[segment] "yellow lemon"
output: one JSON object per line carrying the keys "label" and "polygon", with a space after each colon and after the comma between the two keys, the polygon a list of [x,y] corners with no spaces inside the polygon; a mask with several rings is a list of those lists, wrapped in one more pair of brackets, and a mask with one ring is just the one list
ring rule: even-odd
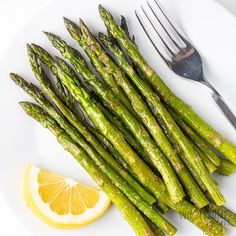
{"label": "yellow lemon", "polygon": [[28,165],[25,175],[24,182],[24,193],[27,204],[34,212],[38,217],[51,226],[62,228],[77,228],[93,221],[106,212],[110,204],[110,200],[104,192],[88,186],[77,182],[71,179],[60,176],[48,171],[40,169],[32,165]]}

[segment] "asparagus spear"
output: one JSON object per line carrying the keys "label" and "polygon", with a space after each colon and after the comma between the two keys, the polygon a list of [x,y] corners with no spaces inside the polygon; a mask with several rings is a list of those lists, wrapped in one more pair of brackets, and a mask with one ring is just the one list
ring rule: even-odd
{"label": "asparagus spear", "polygon": [[[182,188],[173,169],[168,160],[158,149],[154,142],[151,138],[149,134],[142,124],[132,115],[124,104],[120,102],[112,92],[105,85],[101,83],[91,71],[88,66],[80,54],[74,48],[70,47],[63,41],[58,37],[52,34],[47,33],[47,35],[51,41],[54,46],[61,50],[61,53],[66,57],[70,59],[77,71],[86,81],[93,89],[97,95],[101,97],[116,113],[129,127],[132,132],[136,137],[149,154],[149,156],[152,161],[156,166],[161,174],[167,186],[167,188],[173,199],[177,202],[183,197],[181,192]],[[111,141],[115,148],[115,141],[116,137],[111,139],[111,140],[107,137]],[[142,164],[140,165],[142,166],[146,164],[140,160]],[[100,131],[103,132],[104,128]],[[126,156],[129,153],[125,153]],[[125,158],[123,154],[121,155]],[[103,135],[106,136],[106,133]],[[122,137],[123,140],[123,134]]]}
{"label": "asparagus spear", "polygon": [[58,62],[58,74],[61,79],[67,88],[75,98],[83,107],[86,111],[90,118],[93,122],[100,130],[113,144],[120,153],[125,157],[127,157],[127,161],[141,181],[144,185],[148,189],[159,199],[171,208],[179,213],[202,230],[209,235],[219,236],[224,235],[225,229],[217,222],[207,214],[194,206],[188,202],[184,200],[178,203],[174,203],[171,199],[164,184],[161,179],[154,175],[147,166],[143,165],[142,162],[138,161],[137,155],[133,151],[127,144],[117,129],[114,128],[106,119],[99,109],[92,102],[90,98],[88,93],[82,88],[78,87],[72,75],[70,74],[71,68],[60,59]]}
{"label": "asparagus spear", "polygon": [[220,216],[224,219],[231,225],[235,227],[236,227],[236,214],[231,211],[228,209],[222,206],[220,207],[214,204],[210,204],[208,207],[208,210],[215,212],[216,214]]}
{"label": "asparagus spear", "polygon": [[180,116],[179,116],[171,109],[169,109],[169,110],[173,117],[179,125],[186,133],[190,138],[206,156],[209,160],[217,166],[218,166],[217,171],[220,174],[225,175],[229,175],[233,173],[236,169],[236,166],[231,162],[218,157],[208,146],[202,139],[195,131],[191,129],[191,127],[182,120]]}
{"label": "asparagus spear", "polygon": [[[121,175],[146,201],[148,203],[151,205],[156,202],[156,199],[149,194],[140,184],[136,182],[135,178],[130,177],[135,175],[121,156],[113,146],[102,134],[97,131],[97,129],[90,125],[86,120],[82,112],[78,113],[77,110],[74,110],[74,105],[72,99],[68,101],[67,97],[63,96],[66,101],[66,102],[73,110],[84,126],[101,142],[107,147],[110,152],[123,167],[128,171],[131,176],[128,175],[125,171],[121,170]],[[168,207],[163,203],[158,200],[156,207],[157,205],[159,211],[164,214],[168,211]],[[34,61],[34,64],[38,65],[39,68],[41,64],[37,64],[37,61]],[[64,89],[63,93],[66,90],[63,85],[60,87]],[[61,94],[61,89],[60,88],[59,94]],[[115,170],[120,171],[119,169],[115,168]],[[57,83],[61,80],[57,79]],[[68,90],[66,94],[69,94]],[[88,138],[87,134],[85,138]],[[37,75],[40,77],[40,74]],[[45,79],[47,79],[46,76]],[[101,153],[104,154],[104,152]]]}
{"label": "asparagus spear", "polygon": [[[120,130],[123,134],[126,140],[137,152],[146,162],[151,163],[148,154],[145,150],[135,138],[131,132],[125,127],[118,117],[114,114],[112,114],[112,112],[114,113],[112,109],[110,109],[110,107],[106,106],[106,107],[101,104],[102,100],[100,103],[99,100],[100,100],[99,97],[92,94],[93,96],[93,100],[96,104],[102,111],[110,122]],[[109,108],[110,110],[111,112],[108,111]],[[104,105],[106,105],[105,102]]]}
{"label": "asparagus spear", "polygon": [[186,104],[169,89],[159,77],[156,73],[148,64],[141,54],[138,49],[135,45],[127,36],[123,30],[118,26],[110,13],[100,5],[99,8],[100,15],[105,24],[107,28],[111,33],[114,38],[125,48],[129,55],[135,63],[141,70],[147,79],[152,85],[161,98],[166,103],[180,115],[182,116],[186,123],[187,123],[198,133],[219,151],[235,164],[236,164],[236,147],[231,143],[225,139],[215,130],[208,124],[203,120],[192,110],[190,106]]}
{"label": "asparagus spear", "polygon": [[50,130],[56,137],[58,141],[64,148],[66,150],[71,153],[74,157],[81,165],[90,175],[99,186],[103,189],[114,204],[120,211],[124,219],[128,221],[133,228],[136,234],[140,236],[149,236],[154,234],[147,223],[139,212],[131,202],[127,198],[108,178],[95,164],[88,156],[71,138],[56,122],[39,107],[35,105],[28,103],[20,103],[26,113],[42,124],[42,126]]}
{"label": "asparagus spear", "polygon": [[[113,157],[115,157],[118,162],[127,170],[129,171],[131,175],[134,175],[128,166],[128,165],[123,159],[120,155],[119,153],[107,139],[93,126],[86,120],[85,116],[82,111],[79,114],[78,112],[75,108],[74,101],[69,100],[65,94],[66,90],[68,95],[70,93],[65,89],[60,80],[61,79],[57,79],[57,91],[59,96],[62,100],[77,116],[80,120],[83,125],[102,143],[100,144],[103,144],[105,148],[109,150]],[[155,198],[154,201],[152,202],[155,202]],[[58,85],[59,83],[59,87]]]}
{"label": "asparagus spear", "polygon": [[199,136],[195,131],[184,122],[179,115],[175,113],[172,109],[168,109],[172,116],[178,124],[192,141],[195,145],[199,147],[199,148],[208,158],[214,165],[219,166],[220,164],[220,159],[207,145]]}
{"label": "asparagus spear", "polygon": [[218,174],[227,176],[235,172],[236,170],[236,165],[235,165],[231,162],[229,160],[221,159],[221,163],[219,167],[217,168],[217,172]]}
{"label": "asparagus spear", "polygon": [[189,142],[192,146],[196,153],[197,152],[198,154],[201,158],[203,162],[210,174],[217,170],[217,166],[214,165],[201,150],[189,140]]}
{"label": "asparagus spear", "polygon": [[[157,119],[162,120],[165,124],[166,128],[172,133],[174,138],[185,154],[187,161],[191,166],[201,180],[204,184],[217,205],[222,205],[225,201],[223,196],[214,181],[211,177],[207,169],[203,163],[201,159],[181,130],[175,122],[169,113],[161,102],[159,98],[148,84],[138,76],[136,72],[133,68],[128,62],[124,54],[108,37],[103,34],[99,34],[99,38],[104,44],[115,56],[119,64],[129,76],[136,85],[141,92],[145,97],[151,109],[155,115]],[[193,189],[194,184],[184,186],[190,186],[189,194],[195,194],[195,200],[198,192],[197,188]],[[189,197],[193,198],[192,196]]]}

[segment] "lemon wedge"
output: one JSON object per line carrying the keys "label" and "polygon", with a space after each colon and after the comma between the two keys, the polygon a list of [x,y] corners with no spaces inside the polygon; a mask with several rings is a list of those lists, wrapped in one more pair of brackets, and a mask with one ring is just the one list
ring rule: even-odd
{"label": "lemon wedge", "polygon": [[77,182],[71,179],[60,176],[53,173],[36,167],[29,164],[25,172],[24,183],[24,193],[27,204],[39,218],[51,226],[59,228],[76,228],[92,222],[106,212],[110,204],[110,200],[104,192],[88,186]]}

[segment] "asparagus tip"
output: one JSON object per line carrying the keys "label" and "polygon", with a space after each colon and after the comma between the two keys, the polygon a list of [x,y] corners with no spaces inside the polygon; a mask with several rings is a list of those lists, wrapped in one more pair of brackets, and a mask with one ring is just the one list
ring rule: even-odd
{"label": "asparagus tip", "polygon": [[104,7],[103,8],[102,4],[99,4],[98,8],[100,13],[103,11],[106,11]]}
{"label": "asparagus tip", "polygon": [[67,17],[63,16],[63,20],[65,24],[69,24],[71,22]]}
{"label": "asparagus tip", "polygon": [[42,48],[40,46],[34,43],[31,43],[30,45],[32,49],[36,52],[38,48]]}
{"label": "asparagus tip", "polygon": [[111,12],[109,12],[100,4],[98,7],[101,18],[106,22],[107,19],[113,19],[112,15],[109,13]]}
{"label": "asparagus tip", "polygon": [[27,52],[29,57],[36,56],[36,55],[33,49],[31,44],[27,43],[26,45],[27,49]]}
{"label": "asparagus tip", "polygon": [[55,35],[52,33],[45,31],[42,32],[47,36],[50,41],[52,40],[50,39],[53,39]]}
{"label": "asparagus tip", "polygon": [[27,82],[22,79],[24,78],[21,78],[18,74],[14,73],[11,72],[9,75],[11,80],[16,84],[16,85],[21,86]]}
{"label": "asparagus tip", "polygon": [[67,18],[64,17],[63,20],[64,18],[64,24],[67,30],[72,37],[73,38],[76,40],[77,39],[79,38],[77,37],[81,35],[81,31],[79,27],[72,21]]}
{"label": "asparagus tip", "polygon": [[25,110],[26,107],[27,109],[27,104],[28,106],[29,102],[22,101],[18,103],[20,104],[19,105]]}
{"label": "asparagus tip", "polygon": [[16,74],[12,72],[9,74],[9,75],[12,80],[14,80],[17,75],[18,74]]}
{"label": "asparagus tip", "polygon": [[125,20],[126,22],[126,19],[124,15],[121,15],[121,20]]}
{"label": "asparagus tip", "polygon": [[80,17],[79,19],[80,29],[83,30],[84,29],[88,29],[88,28],[85,23]]}
{"label": "asparagus tip", "polygon": [[31,44],[29,43],[26,44],[27,49],[30,48],[31,48]]}

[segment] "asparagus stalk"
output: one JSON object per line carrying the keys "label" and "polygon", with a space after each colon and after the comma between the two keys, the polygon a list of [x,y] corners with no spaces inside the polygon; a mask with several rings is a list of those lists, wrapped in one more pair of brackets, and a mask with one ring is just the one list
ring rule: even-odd
{"label": "asparagus stalk", "polygon": [[208,159],[218,167],[217,170],[218,173],[224,175],[229,175],[233,173],[236,169],[236,166],[231,162],[218,157],[208,146],[196,132],[182,120],[180,116],[179,116],[171,109],[168,110],[179,125],[185,132],[196,146],[203,152]]}
{"label": "asparagus stalk", "polygon": [[166,103],[180,115],[182,116],[186,123],[187,123],[199,134],[219,151],[235,164],[236,164],[236,147],[231,143],[225,139],[215,130],[195,113],[190,106],[186,104],[169,89],[160,78],[156,73],[148,64],[139,51],[135,44],[129,39],[124,31],[118,26],[110,13],[100,5],[99,8],[100,15],[105,24],[107,28],[115,39],[125,48],[131,58],[135,63],[139,67],[146,78],[152,85],[161,98]]}
{"label": "asparagus stalk", "polygon": [[[138,76],[136,72],[133,68],[128,62],[124,54],[115,44],[110,41],[108,37],[103,34],[99,34],[99,38],[104,44],[115,56],[119,64],[129,76],[129,77],[135,84],[141,92],[146,99],[157,119],[162,120],[165,124],[166,128],[172,133],[174,138],[185,154],[187,161],[191,166],[201,180],[204,184],[212,197],[216,203],[216,204],[221,205],[226,201],[214,181],[211,177],[207,169],[203,163],[199,155],[194,149],[190,143],[164,106],[161,102],[159,98],[148,84]],[[189,192],[191,195],[195,194],[195,201],[199,189],[193,188],[194,185],[187,182],[184,186],[190,188]],[[185,169],[183,173],[186,173]],[[194,196],[190,196],[191,198]],[[202,203],[206,203],[206,201]]]}
{"label": "asparagus stalk", "polygon": [[189,140],[190,143],[194,149],[198,154],[201,158],[203,162],[210,174],[216,171],[217,170],[217,166],[214,165],[201,150]]}
{"label": "asparagus stalk", "polygon": [[[86,151],[88,155],[93,156],[99,155],[88,145],[77,131],[77,130],[62,118],[44,97],[42,91],[32,84],[28,84],[24,79],[19,76],[15,74],[11,74],[11,77],[13,81],[25,91],[42,106],[45,111],[59,123],[62,128],[66,129],[70,136]],[[111,156],[109,160],[108,158],[109,163],[112,163],[112,167],[129,183],[132,188],[134,188],[147,203],[151,205],[156,202],[155,198],[154,198],[134,179],[117,163],[113,160],[111,159],[112,157]]]}
{"label": "asparagus stalk", "polygon": [[220,206],[220,207],[214,204],[210,204],[208,207],[208,210],[215,212],[215,213],[224,219],[231,225],[235,227],[236,227],[236,214],[231,211],[228,209],[222,206]]}
{"label": "asparagus stalk", "polygon": [[156,236],[165,236],[163,232],[152,222],[144,215],[142,214],[145,220],[149,225],[149,226],[152,230],[155,235]]}
{"label": "asparagus stalk", "polygon": [[147,236],[154,235],[154,234],[147,223],[139,212],[135,207],[128,199],[108,178],[96,165],[88,156],[72,139],[56,122],[39,107],[35,105],[28,103],[20,103],[24,110],[28,115],[32,117],[36,120],[41,123],[42,126],[50,130],[56,137],[58,141],[63,147],[66,150],[74,156],[74,157],[81,165],[90,175],[99,186],[103,189],[114,204],[120,211],[124,219],[128,221],[133,228],[136,234],[140,236],[146,235]]}
{"label": "asparagus stalk", "polygon": [[174,138],[172,133],[168,130],[164,122],[158,116],[158,121],[161,125],[163,129],[163,130],[170,141],[172,143],[173,147],[184,163],[195,180],[200,187],[203,191],[204,192],[206,191],[206,187],[205,186],[201,180],[191,166],[187,161],[185,154]]}
{"label": "asparagus stalk", "polygon": [[235,172],[236,170],[236,165],[235,165],[231,162],[230,161],[225,159],[221,159],[221,163],[219,167],[218,165],[217,172],[218,174],[227,176]]}
{"label": "asparagus stalk", "polygon": [[[104,99],[107,104],[113,109],[123,122],[127,124],[132,132],[149,154],[149,156],[152,161],[157,167],[163,178],[169,192],[173,200],[176,202],[180,201],[183,197],[182,188],[174,171],[168,160],[158,149],[155,143],[152,139],[147,131],[141,123],[132,115],[124,104],[120,102],[112,92],[105,85],[101,83],[91,71],[86,63],[78,51],[69,46],[62,40],[59,37],[49,33],[47,35],[54,46],[60,50],[64,57],[71,59],[70,60],[76,69],[76,70],[86,81],[90,86],[92,86],[97,95]],[[112,142],[115,148],[115,139],[110,137]],[[146,166],[144,162],[141,164]],[[123,134],[122,137],[123,140]]]}
{"label": "asparagus stalk", "polygon": [[[96,40],[92,38],[88,39],[86,37],[82,37],[87,35],[83,33],[83,30],[81,30],[72,22],[65,18],[64,17],[65,24],[68,30],[72,37],[76,40],[86,53],[91,59],[91,61],[95,68],[103,79],[106,80],[106,76],[113,76],[115,79],[115,73],[112,73],[113,69],[106,66],[107,62],[107,58],[105,54],[104,53],[102,54],[96,55],[96,53],[87,46],[87,41],[89,40],[94,43],[92,47],[95,49],[97,46],[102,52],[102,49],[100,45]],[[156,165],[153,165],[152,162],[148,156],[148,154],[142,146],[137,141],[133,139],[133,135],[128,133],[125,129],[124,129],[122,124],[119,124],[118,120],[114,119],[108,114],[106,110],[103,109],[103,111],[106,115],[110,122],[115,124],[125,136],[126,139],[131,146],[135,148],[135,149],[138,153],[144,159],[147,164],[154,166],[154,170],[158,170]],[[85,30],[87,29],[86,28],[81,19],[81,23],[84,29]],[[107,107],[112,111],[113,111],[113,107]],[[56,40],[62,40],[59,38],[53,38]],[[123,89],[125,88],[128,89],[124,84]],[[106,103],[101,99],[105,106]],[[117,81],[117,84],[119,84],[119,81]],[[141,113],[138,110],[137,113]],[[63,44],[61,41],[61,45]],[[66,44],[63,45],[67,46]],[[109,71],[110,73],[107,72]],[[136,117],[137,119],[137,114]]]}
{"label": "asparagus stalk", "polygon": [[[85,116],[82,111],[79,114],[78,112],[75,108],[74,102],[69,99],[68,98],[65,93],[66,90],[68,95],[69,93],[64,87],[59,79],[57,79],[57,91],[59,96],[66,105],[77,115],[81,122],[104,146],[112,155],[112,156],[116,158],[116,159],[126,170],[130,172],[131,175],[134,175],[128,166],[128,165],[123,159],[120,155],[119,153],[107,139],[93,126],[86,120]],[[155,200],[155,198],[153,202],[154,204]],[[59,83],[59,87],[58,85]]]}
{"label": "asparagus stalk", "polygon": [[[102,111],[110,122],[120,130],[124,136],[126,140],[137,152],[146,162],[150,164],[151,162],[150,158],[149,158],[148,154],[145,150],[135,138],[131,132],[126,128],[117,116],[112,114],[113,110],[106,106],[106,107],[101,104],[98,100],[100,100],[99,97],[92,94],[94,98],[93,100],[96,104]],[[111,111],[110,113],[108,110],[109,108]],[[104,105],[106,105],[105,102]]]}
{"label": "asparagus stalk", "polygon": [[126,159],[128,163],[147,189],[149,189],[154,195],[168,206],[176,211],[191,222],[201,229],[205,233],[209,235],[219,236],[224,235],[225,230],[223,226],[221,225],[207,214],[194,206],[188,202],[184,200],[178,203],[174,203],[171,199],[167,191],[165,184],[156,176],[152,173],[148,167],[142,164],[133,150],[129,147],[120,133],[120,132],[109,123],[99,109],[92,102],[87,92],[83,88],[79,88],[73,78],[70,73],[70,68],[66,69],[65,66],[67,66],[63,61],[59,60],[58,64],[59,76],[67,88],[75,98],[83,107],[86,111],[90,118],[99,129],[113,144],[116,148]]}
{"label": "asparagus stalk", "polygon": [[172,110],[170,109],[168,109],[170,113],[175,120],[178,124],[192,141],[207,157],[214,165],[219,166],[220,164],[220,159],[207,145],[199,136],[196,132],[181,119],[181,117]]}

